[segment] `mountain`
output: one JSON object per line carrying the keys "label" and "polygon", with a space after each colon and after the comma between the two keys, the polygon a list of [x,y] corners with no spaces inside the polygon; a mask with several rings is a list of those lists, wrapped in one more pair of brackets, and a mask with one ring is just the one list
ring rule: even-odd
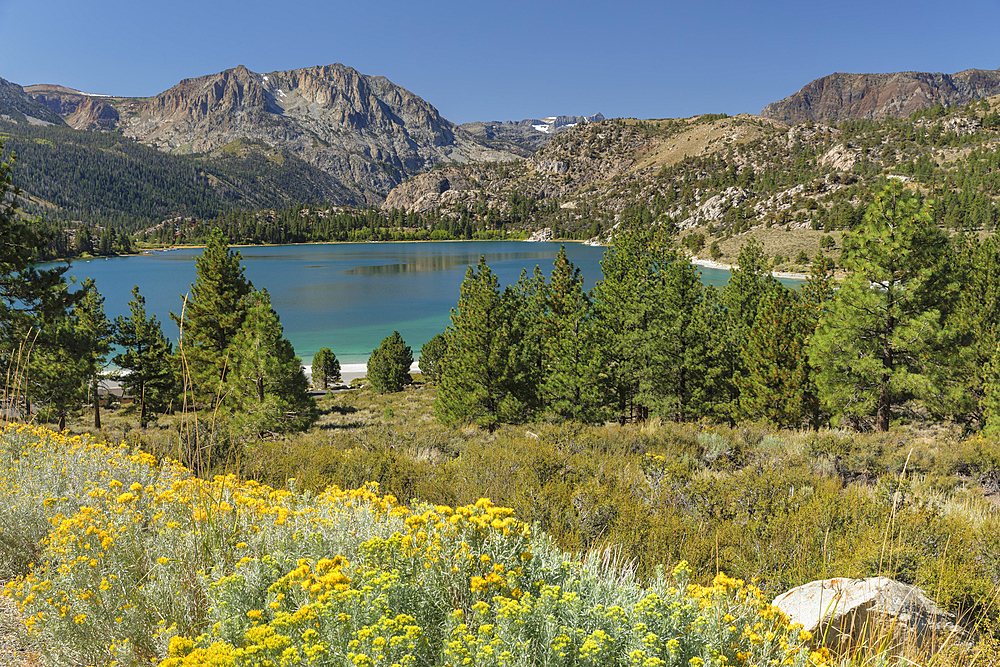
{"label": "mountain", "polygon": [[466,123],[459,126],[483,143],[496,149],[512,152],[525,157],[535,152],[557,133],[585,122],[597,122],[605,119],[601,112],[591,116],[555,116],[542,119],[526,119],[519,121],[493,121]]}
{"label": "mountain", "polygon": [[814,80],[793,95],[768,105],[761,112],[762,116],[790,123],[810,121],[836,122],[855,119],[905,118],[915,111],[925,110],[940,104],[944,107],[963,105],[971,101],[1000,93],[1000,70],[969,69],[953,74],[910,72],[871,74],[854,74],[836,73]]}
{"label": "mountain", "polygon": [[99,97],[56,86],[29,87],[27,97],[36,109],[44,107],[75,129],[114,130],[161,151],[175,154],[216,153],[237,142],[261,142],[270,148],[284,151],[332,176],[344,189],[332,203],[365,205],[380,204],[392,188],[410,176],[441,163],[515,160],[518,155],[489,147],[439,115],[438,111],[423,99],[383,77],[363,75],[348,66],[337,64],[263,74],[253,72],[242,66],[215,74],[186,80],[152,98]]}
{"label": "mountain", "polygon": [[678,240],[694,254],[730,263],[750,237],[761,240],[774,265],[782,270],[803,271],[817,255],[836,260],[839,234],[859,224],[874,196],[894,179],[932,199],[934,220],[949,229],[971,231],[994,230],[1000,223],[1000,94],[976,102],[901,119],[889,118],[843,124],[817,122],[792,124],[761,116],[704,115],[685,119],[636,120],[617,119],[579,125],[559,134],[524,161],[500,165],[473,164],[444,167],[418,176],[392,190],[383,207],[443,220],[468,221],[473,228],[494,229],[490,221],[507,220],[506,233],[551,229],[556,237],[606,242],[610,230],[627,220],[677,231]]}
{"label": "mountain", "polygon": [[0,78],[0,120],[17,123],[27,123],[35,125],[42,125],[63,124],[62,119],[46,105],[31,98],[21,86]]}

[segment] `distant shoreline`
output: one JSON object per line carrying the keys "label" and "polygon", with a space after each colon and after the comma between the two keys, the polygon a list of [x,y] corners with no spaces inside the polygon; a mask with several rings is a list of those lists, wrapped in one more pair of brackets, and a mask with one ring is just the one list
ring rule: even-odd
{"label": "distant shoreline", "polygon": [[[735,265],[721,263],[710,260],[694,257],[689,259],[692,264],[706,268],[731,271]],[[776,278],[805,281],[809,278],[808,274],[803,273],[771,271],[771,275]]]}

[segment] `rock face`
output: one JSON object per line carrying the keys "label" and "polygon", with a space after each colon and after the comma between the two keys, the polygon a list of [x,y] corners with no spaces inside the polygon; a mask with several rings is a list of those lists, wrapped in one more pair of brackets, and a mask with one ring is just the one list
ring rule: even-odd
{"label": "rock face", "polygon": [[24,122],[36,124],[64,124],[58,113],[54,112],[45,104],[35,100],[19,85],[0,78],[0,119],[20,123]]}
{"label": "rock face", "polygon": [[77,129],[121,131],[124,135],[166,152],[225,154],[248,141],[259,141],[271,147],[284,150],[331,175],[344,187],[336,194],[337,204],[380,205],[392,188],[408,178],[442,162],[461,164],[473,161],[505,162],[519,158],[512,152],[494,149],[440,116],[434,106],[383,77],[364,75],[342,64],[332,65],[260,74],[241,66],[215,74],[186,80],[152,98],[128,98],[91,95],[56,85],[29,86],[27,92],[14,84],[8,96],[32,107],[43,121],[66,123]]}
{"label": "rock face", "polygon": [[973,100],[1000,93],[1000,70],[983,70],[971,69],[953,74],[908,72],[873,74],[835,73],[813,81],[791,96],[768,105],[761,112],[762,116],[792,123],[809,121],[837,122],[852,119],[876,119],[890,117],[903,118],[916,111],[926,109],[938,104],[949,106],[965,104]]}
{"label": "rock face", "polygon": [[340,64],[259,74],[242,66],[213,75],[185,80],[141,105],[137,113],[122,120],[120,126],[125,135],[170,152],[211,152],[239,139],[259,140],[284,149],[335,176],[356,194],[354,203],[381,204],[391,189],[409,176],[441,162],[500,161],[515,159],[514,155],[488,148],[440,116],[434,107],[412,93],[379,76],[367,76]]}
{"label": "rock face", "polygon": [[495,121],[467,123],[458,126],[483,143],[497,149],[512,152],[526,157],[540,148],[557,133],[584,122],[598,122],[605,119],[600,112],[591,116],[555,116],[544,119],[526,119],[519,121]]}
{"label": "rock face", "polygon": [[525,240],[528,242],[551,242],[554,237],[553,230],[547,227],[534,232]]}
{"label": "rock face", "polygon": [[934,646],[965,640],[965,631],[955,623],[952,615],[940,609],[917,588],[883,577],[862,579],[831,579],[811,582],[778,596],[772,603],[789,617],[792,622],[802,624],[805,630],[812,634],[814,642],[836,651],[848,650],[876,636],[888,636],[898,646],[913,644],[919,647]]}

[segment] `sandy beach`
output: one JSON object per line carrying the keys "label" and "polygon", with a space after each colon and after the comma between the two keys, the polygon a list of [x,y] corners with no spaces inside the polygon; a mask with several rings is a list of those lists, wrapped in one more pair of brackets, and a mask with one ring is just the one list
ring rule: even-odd
{"label": "sandy beach", "polygon": [[[349,384],[354,379],[367,376],[367,363],[358,363],[356,364],[341,364],[341,375],[343,384]],[[417,361],[411,365],[410,374],[421,372]],[[305,373],[307,377],[311,380],[312,375],[311,373],[312,369],[311,365],[304,365]]]}
{"label": "sandy beach", "polygon": [[[690,259],[691,263],[702,267],[714,269],[732,271],[733,265],[715,262],[711,260],[694,257]],[[807,280],[809,275],[804,273],[786,272],[772,271],[771,275],[776,278],[780,278],[796,280]]]}

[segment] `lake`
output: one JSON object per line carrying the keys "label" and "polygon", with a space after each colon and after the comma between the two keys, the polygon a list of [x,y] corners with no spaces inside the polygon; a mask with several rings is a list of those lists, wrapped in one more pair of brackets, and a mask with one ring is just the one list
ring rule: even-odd
{"label": "lake", "polygon": [[[363,243],[248,247],[240,248],[246,275],[257,289],[266,288],[283,325],[285,335],[306,364],[320,347],[331,347],[342,364],[362,364],[382,339],[397,329],[417,357],[422,344],[446,328],[468,266],[485,256],[502,287],[516,282],[523,269],[531,273],[537,264],[548,278],[560,243],[505,242]],[[195,262],[203,251],[191,248],[138,256],[76,260],[67,274],[80,280],[90,276],[105,299],[105,311],[109,318],[127,314],[132,287],[137,284],[146,301],[147,313],[157,314],[166,335],[175,341],[178,332],[168,313],[180,313],[183,297],[196,277]],[[571,242],[566,247],[567,257],[580,269],[588,291],[601,277],[600,263],[605,249]],[[722,286],[729,278],[728,270],[702,269],[702,282]]]}

